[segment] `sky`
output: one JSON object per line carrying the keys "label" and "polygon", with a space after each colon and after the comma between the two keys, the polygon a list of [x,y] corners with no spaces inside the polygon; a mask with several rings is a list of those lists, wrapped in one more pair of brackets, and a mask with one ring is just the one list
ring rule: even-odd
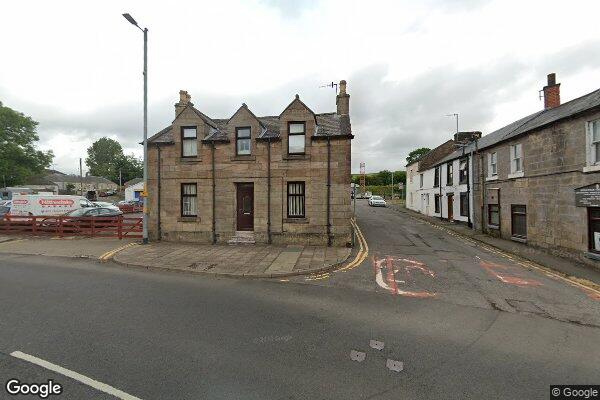
{"label": "sky", "polygon": [[347,79],[353,135],[352,172],[358,172],[360,162],[365,162],[367,172],[404,169],[406,154],[418,147],[435,147],[453,136],[456,120],[445,115],[458,113],[460,131],[479,130],[485,135],[513,121],[543,108],[539,95],[549,73],[556,73],[563,103],[600,88],[600,1],[432,0],[354,1],[342,0],[245,0],[155,2],[143,1],[22,1],[4,3],[0,19],[2,54],[0,65],[0,102],[38,120],[39,148],[54,150],[54,169],[69,173],[78,172],[80,156],[85,159],[87,147],[102,136],[118,139],[127,154],[142,155],[143,34],[120,15],[127,11],[149,32],[149,136],[172,123],[174,108],[180,88],[189,92],[197,109],[214,118],[229,118],[243,102],[257,115],[278,115],[297,95],[316,112],[335,112],[335,90],[321,85]]}

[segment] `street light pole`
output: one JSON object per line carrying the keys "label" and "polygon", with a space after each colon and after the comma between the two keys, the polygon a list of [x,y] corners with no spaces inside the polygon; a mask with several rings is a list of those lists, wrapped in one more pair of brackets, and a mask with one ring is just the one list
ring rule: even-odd
{"label": "street light pole", "polygon": [[147,45],[148,29],[146,28],[142,29],[133,18],[130,14],[126,13],[122,16],[132,24],[142,31],[144,35],[144,60],[143,75],[144,79],[143,114],[144,112],[143,120],[143,173],[144,189],[145,195],[143,198],[143,244],[148,244],[148,209],[147,202],[148,180],[148,165],[147,142],[147,78],[148,74],[147,69]]}

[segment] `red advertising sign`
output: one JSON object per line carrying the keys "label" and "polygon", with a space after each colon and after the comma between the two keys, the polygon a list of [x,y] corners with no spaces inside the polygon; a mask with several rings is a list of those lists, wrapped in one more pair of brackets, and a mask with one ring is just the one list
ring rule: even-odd
{"label": "red advertising sign", "polygon": [[74,204],[74,200],[70,199],[41,199],[38,201],[40,205],[45,206],[71,206]]}
{"label": "red advertising sign", "polygon": [[13,201],[13,205],[23,205],[28,204],[28,200],[26,199],[16,199],[14,200]]}

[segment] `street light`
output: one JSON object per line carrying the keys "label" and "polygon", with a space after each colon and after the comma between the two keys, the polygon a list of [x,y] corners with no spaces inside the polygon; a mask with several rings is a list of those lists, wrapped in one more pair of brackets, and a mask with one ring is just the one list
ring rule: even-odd
{"label": "street light", "polygon": [[148,168],[147,145],[147,44],[148,28],[141,28],[129,13],[122,14],[124,18],[143,32],[144,36],[144,65],[143,69],[144,85],[144,95],[143,100],[144,104],[143,140],[143,176],[145,196],[143,198],[143,244],[148,244],[148,214],[147,201],[148,179]]}

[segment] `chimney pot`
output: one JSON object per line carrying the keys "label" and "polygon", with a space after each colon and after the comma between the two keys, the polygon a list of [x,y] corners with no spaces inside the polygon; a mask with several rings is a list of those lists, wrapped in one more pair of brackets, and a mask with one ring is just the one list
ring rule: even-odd
{"label": "chimney pot", "polygon": [[346,93],[346,89],[347,84],[345,80],[341,80],[339,83],[339,87],[340,91],[336,98],[337,112],[338,115],[349,115],[349,101],[350,95]]}
{"label": "chimney pot", "polygon": [[560,96],[560,83],[556,83],[556,73],[551,73],[547,75],[547,85],[543,87],[544,97],[544,105],[545,109],[549,109],[557,107],[561,105]]}
{"label": "chimney pot", "polygon": [[191,102],[191,97],[188,93],[188,92],[184,90],[180,90],[179,93],[180,99],[179,97],[179,102],[175,104],[175,116],[177,117],[185,108],[188,104],[194,106]]}

